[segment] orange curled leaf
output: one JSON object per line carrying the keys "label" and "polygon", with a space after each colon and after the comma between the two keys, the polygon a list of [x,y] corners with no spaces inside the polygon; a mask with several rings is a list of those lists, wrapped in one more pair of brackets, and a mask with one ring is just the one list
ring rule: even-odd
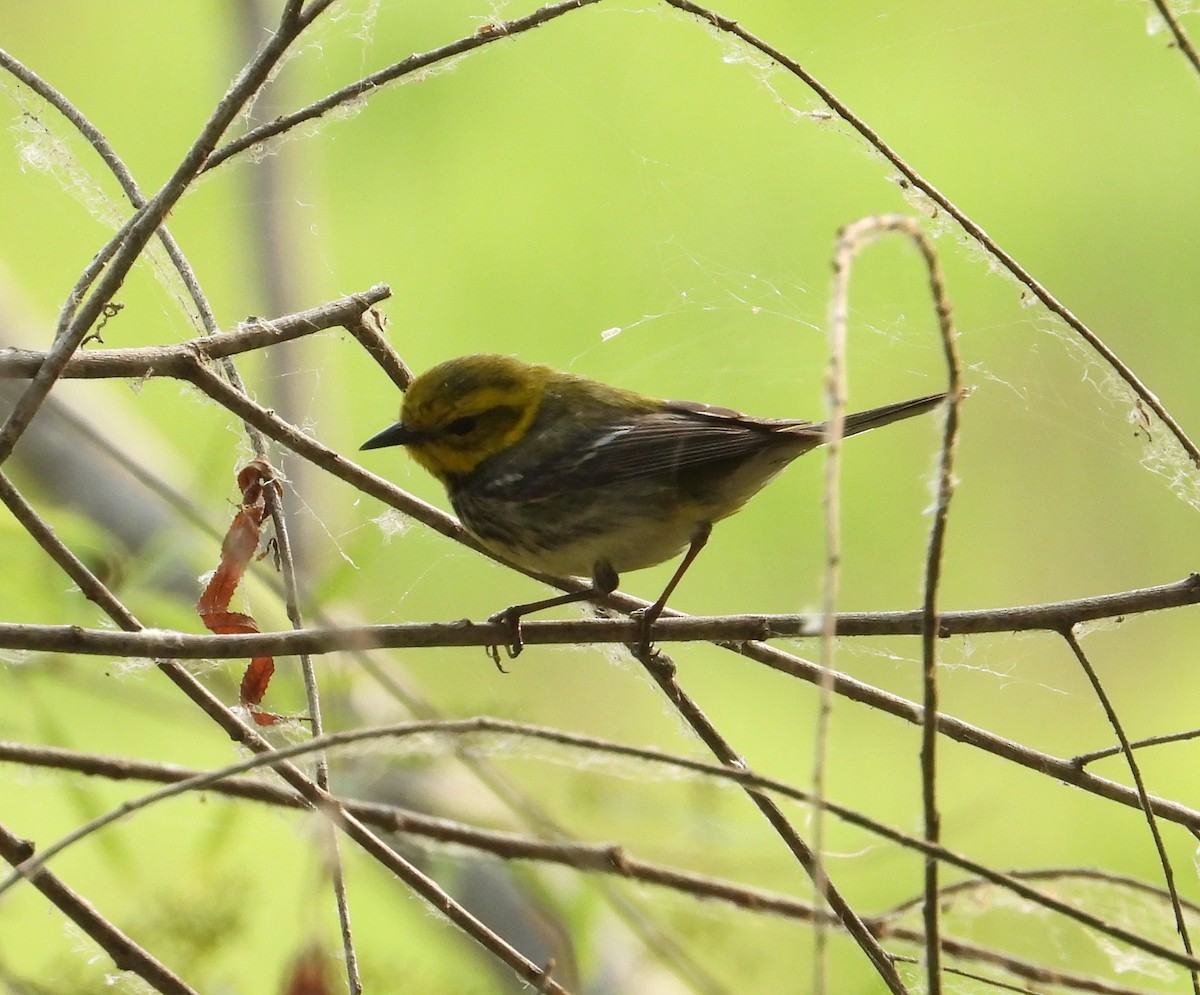
{"label": "orange curled leaf", "polygon": [[[242,494],[242,499],[222,543],[220,562],[197,604],[198,614],[207,628],[215,634],[243,634],[260,632],[257,623],[251,615],[229,610],[232,598],[251,560],[259,550],[263,522],[267,514],[266,488],[273,488],[277,496],[283,495],[278,473],[266,459],[256,458],[239,472],[237,482]],[[241,703],[249,709],[257,724],[266,725],[274,724],[280,718],[259,708],[274,670],[273,657],[259,657],[252,660],[241,684]]]}
{"label": "orange curled leaf", "polygon": [[256,723],[260,725],[271,725],[278,721],[280,717],[271,713],[261,711],[258,706],[264,697],[275,668],[273,657],[265,656],[252,659],[243,676],[240,687],[240,703],[249,709]]}

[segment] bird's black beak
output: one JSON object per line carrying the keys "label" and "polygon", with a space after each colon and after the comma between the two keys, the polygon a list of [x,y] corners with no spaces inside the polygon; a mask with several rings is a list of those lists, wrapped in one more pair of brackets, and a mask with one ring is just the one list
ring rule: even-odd
{"label": "bird's black beak", "polygon": [[409,444],[420,440],[423,436],[419,433],[412,431],[401,422],[397,422],[368,439],[360,446],[360,450],[365,450]]}

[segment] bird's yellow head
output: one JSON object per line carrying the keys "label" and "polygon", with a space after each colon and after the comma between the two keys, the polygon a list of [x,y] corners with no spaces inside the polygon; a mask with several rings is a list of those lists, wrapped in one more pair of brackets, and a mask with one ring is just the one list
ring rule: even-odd
{"label": "bird's yellow head", "polygon": [[550,367],[524,363],[514,358],[500,355],[479,354],[456,358],[437,365],[415,379],[405,394],[398,422],[369,439],[361,448],[368,449],[403,444],[417,461],[445,485],[470,473],[483,461],[513,444],[527,431],[537,413],[548,381],[555,373]]}

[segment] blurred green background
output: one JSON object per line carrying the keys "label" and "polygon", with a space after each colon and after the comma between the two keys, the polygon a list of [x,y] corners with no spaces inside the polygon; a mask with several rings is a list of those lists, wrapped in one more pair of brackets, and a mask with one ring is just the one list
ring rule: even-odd
{"label": "blurred green background", "polygon": [[[602,3],[478,51],[293,134],[261,162],[245,155],[205,176],[169,219],[224,328],[388,282],[389,337],[414,370],[469,351],[512,353],[658,395],[722,403],[765,416],[821,416],[832,248],[839,227],[871,213],[915,211],[885,164],[793,78],[703,23],[657,4]],[[718,9],[804,65],[1088,324],[1137,372],[1187,429],[1200,423],[1196,223],[1200,213],[1200,82],[1139,2],[729,2]],[[1130,400],[1096,359],[942,217],[926,217],[945,264],[972,395],[965,407],[941,603],[948,610],[1067,599],[1174,581],[1198,566],[1196,473],[1156,424],[1139,431]],[[62,858],[60,873],[206,991],[273,991],[294,952],[314,933],[333,941],[314,836],[299,818],[212,799],[173,801]],[[167,178],[258,37],[248,2],[0,4],[0,45],[66,94],[105,133],[147,193]],[[478,618],[544,589],[421,528],[381,528],[382,505],[284,456],[307,613],[353,623]],[[5,78],[6,138],[0,145],[0,345],[46,346],[64,296],[126,208],[92,152],[26,89]],[[584,840],[623,842],[639,855],[809,897],[809,885],[743,797],[733,791],[499,747],[493,761]],[[810,937],[807,929],[643,889],[625,888],[717,986],[688,988],[618,927],[586,876],[521,872],[569,933],[585,991],[809,991]],[[703,755],[634,664],[604,652],[532,648],[502,677],[478,650],[379,653],[375,663],[451,716],[491,714]],[[0,738],[200,765],[230,762],[230,745],[152,672],[126,662],[4,654]],[[1159,879],[1144,819],[962,746],[944,745],[942,793],[947,844],[997,867],[1094,866]],[[918,606],[939,433],[920,419],[847,445],[843,473],[841,608],[868,611]],[[811,456],[721,527],[672,602],[690,613],[802,611],[821,604],[823,460]],[[997,636],[945,642],[944,709],[1002,735],[1064,757],[1111,743],[1113,736],[1076,663],[1058,638]],[[227,524],[246,445],[233,418],[185,387],[156,381],[60,385],[88,423],[182,491],[215,531]],[[334,4],[254,111],[266,120],[384,66],[534,8],[455,0]],[[891,240],[865,252],[853,275],[849,363],[852,408],[939,390],[946,376],[918,256]],[[814,761],[815,690],[716,650],[689,645],[676,652],[681,680],[757,771],[808,785]],[[347,456],[396,415],[396,391],[347,334],[326,332],[280,357],[241,364],[254,395]],[[163,581],[173,571],[194,579],[214,566],[218,542],[178,517],[133,554],[19,458],[12,474],[69,543],[101,568],[145,625],[200,630],[187,586]],[[355,855],[348,853],[365,969],[379,991],[508,991],[488,961]],[[1090,632],[1085,641],[1132,738],[1196,726],[1195,611],[1184,609]],[[828,780],[831,797],[912,832],[920,825],[918,730],[842,701],[834,709]],[[81,990],[93,951],[27,888],[0,900],[0,975],[44,980],[47,991]],[[947,931],[1077,971],[1116,976],[1118,960],[1093,939],[1045,922],[1032,929],[1000,895],[949,912]],[[4,769],[3,822],[42,844],[138,789]],[[10,518],[0,516],[5,621],[105,624]],[[376,752],[343,762],[347,784],[409,779],[433,812],[516,826],[447,756]],[[830,872],[858,909],[871,914],[920,892],[920,862],[832,823]],[[144,262],[127,281],[103,340],[112,347],[174,342],[197,335],[171,279]],[[837,667],[911,699],[919,695],[919,640],[843,641]],[[321,658],[335,728],[407,715],[352,659]],[[1191,804],[1197,748],[1182,744],[1144,756],[1150,790]],[[1080,900],[1171,941],[1167,914],[1105,887]],[[360,462],[445,508],[444,495],[399,451],[383,450]],[[839,938],[830,953],[834,992],[877,990],[861,954]],[[1183,892],[1199,898],[1190,836],[1166,829]],[[256,581],[243,602],[266,629],[287,625],[277,599]],[[301,711],[303,690],[290,660],[271,687],[270,707]],[[623,589],[653,598],[674,565],[623,577]],[[213,687],[233,702],[240,664],[206,669]],[[1184,991],[1170,972],[1137,983]],[[462,861],[437,858],[448,879],[464,874]],[[1098,770],[1128,782],[1117,760]]]}

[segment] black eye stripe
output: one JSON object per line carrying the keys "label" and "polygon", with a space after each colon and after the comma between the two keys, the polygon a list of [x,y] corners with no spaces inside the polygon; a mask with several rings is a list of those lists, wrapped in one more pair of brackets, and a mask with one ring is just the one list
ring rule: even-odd
{"label": "black eye stripe", "polygon": [[445,430],[447,434],[460,436],[468,434],[476,428],[479,420],[477,416],[470,415],[457,418],[447,424]]}
{"label": "black eye stripe", "polygon": [[477,437],[480,432],[487,436],[501,436],[522,418],[522,411],[513,405],[501,404],[490,408],[461,415],[446,422],[437,430],[437,434],[444,438],[464,438],[468,436]]}

